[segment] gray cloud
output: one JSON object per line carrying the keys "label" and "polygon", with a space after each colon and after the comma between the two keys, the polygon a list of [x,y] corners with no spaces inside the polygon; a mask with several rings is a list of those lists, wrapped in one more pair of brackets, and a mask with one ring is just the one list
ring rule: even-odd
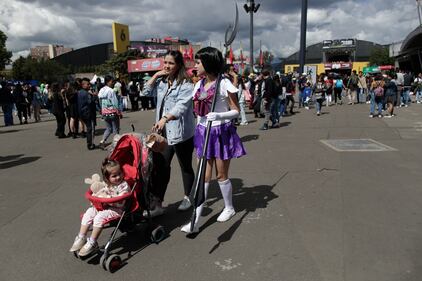
{"label": "gray cloud", "polygon": [[[164,1],[148,0],[129,0],[124,2],[115,0],[89,0],[81,1],[55,0],[22,1],[9,0],[7,5],[0,7],[0,29],[6,32],[8,38],[7,47],[15,53],[22,52],[37,44],[62,44],[76,48],[112,41],[111,30],[111,22],[116,21],[130,25],[131,40],[142,40],[153,37],[175,36],[206,45],[210,42],[216,47],[223,40],[226,27],[232,22],[234,15],[234,2],[225,0],[206,1],[202,0],[168,0]],[[402,40],[418,23],[414,0],[373,0],[369,1],[357,0],[310,0],[309,4],[308,25],[308,44],[319,42],[325,39],[352,37],[384,44]],[[255,52],[258,48],[261,40],[263,49],[270,50],[278,56],[286,56],[296,51],[299,45],[300,14],[301,0],[255,0],[262,5],[255,17]],[[238,50],[240,41],[242,41],[244,50],[249,50],[249,17],[242,8],[245,1],[239,2],[240,20],[239,32],[233,47]]]}

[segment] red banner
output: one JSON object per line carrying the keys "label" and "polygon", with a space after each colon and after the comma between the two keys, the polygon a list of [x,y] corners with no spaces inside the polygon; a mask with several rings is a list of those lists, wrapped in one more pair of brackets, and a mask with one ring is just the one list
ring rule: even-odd
{"label": "red banner", "polygon": [[[147,59],[133,60],[129,60],[127,61],[128,67],[128,71],[129,73],[136,72],[150,72],[162,70],[164,66],[164,58],[156,58],[154,59]],[[195,61],[190,59],[185,59],[184,61],[187,69],[192,68],[195,66]]]}
{"label": "red banner", "polygon": [[134,72],[141,72],[158,71],[162,69],[163,69],[164,63],[164,59],[162,58],[157,58],[153,59],[149,59],[133,60],[128,60],[127,65],[128,63],[128,71],[129,73]]}

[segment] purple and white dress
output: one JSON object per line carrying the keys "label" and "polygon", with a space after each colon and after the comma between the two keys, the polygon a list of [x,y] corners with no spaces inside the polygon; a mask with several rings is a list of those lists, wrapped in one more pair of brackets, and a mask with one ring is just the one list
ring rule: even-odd
{"label": "purple and white dress", "polygon": [[[238,158],[247,154],[240,139],[236,131],[236,127],[232,124],[232,120],[226,119],[224,120],[217,120],[212,122],[206,158],[208,159],[215,158],[226,160],[234,158]],[[202,157],[207,123],[207,119],[206,114],[208,114],[210,110],[213,97],[215,93],[215,84],[211,86],[207,91],[204,87],[205,79],[203,79],[196,83],[193,93],[194,109],[197,116],[197,124],[194,137],[194,144],[198,158]],[[217,94],[215,108],[214,112],[227,112],[229,110],[228,96],[228,92],[236,94],[238,90],[226,77],[221,81],[219,90]]]}

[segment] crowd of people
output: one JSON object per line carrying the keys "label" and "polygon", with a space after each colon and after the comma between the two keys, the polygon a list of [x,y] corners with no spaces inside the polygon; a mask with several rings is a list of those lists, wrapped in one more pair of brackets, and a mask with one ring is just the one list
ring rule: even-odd
{"label": "crowd of people", "polygon": [[[316,76],[316,81],[312,80],[311,75],[305,73],[299,74],[295,73],[283,74],[277,73],[271,76],[271,69],[263,69],[259,75],[242,76],[237,79],[233,79],[233,83],[239,86],[238,98],[243,111],[246,106],[254,110],[255,116],[264,118],[264,122],[260,129],[279,128],[280,120],[283,116],[294,114],[295,103],[298,103],[298,108],[302,107],[308,110],[314,106],[317,117],[322,114],[323,106],[341,105],[345,103],[351,105],[364,103],[370,105],[370,117],[385,117],[390,118],[395,116],[394,107],[408,107],[411,102],[422,103],[422,73],[415,78],[412,73],[403,71],[399,69],[383,73],[366,74],[353,70],[351,75],[335,73],[323,73]],[[247,120],[242,116],[241,125],[247,124]],[[379,110],[376,114],[375,107]]]}

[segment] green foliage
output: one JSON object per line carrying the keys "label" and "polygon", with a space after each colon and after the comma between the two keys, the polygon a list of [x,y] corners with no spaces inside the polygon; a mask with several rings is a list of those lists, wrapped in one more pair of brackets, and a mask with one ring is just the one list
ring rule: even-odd
{"label": "green foliage", "polygon": [[10,64],[12,55],[12,52],[11,52],[6,49],[6,45],[7,37],[5,33],[0,30],[0,70],[2,70],[4,69],[6,65]]}
{"label": "green foliage", "polygon": [[99,74],[117,74],[121,77],[125,77],[128,75],[128,71],[127,62],[129,60],[141,59],[145,58],[145,55],[141,53],[138,49],[131,49],[123,53],[114,55],[112,58],[107,61],[97,69]]}
{"label": "green foliage", "polygon": [[394,65],[394,58],[390,58],[389,55],[389,49],[387,48],[374,48],[370,55],[369,60],[370,65],[374,65],[378,66],[385,65]]}
{"label": "green foliage", "polygon": [[12,65],[12,71],[14,79],[23,80],[29,80],[52,81],[60,81],[65,79],[70,72],[67,68],[52,60],[41,60],[39,61],[30,57],[25,58],[20,56]]}

